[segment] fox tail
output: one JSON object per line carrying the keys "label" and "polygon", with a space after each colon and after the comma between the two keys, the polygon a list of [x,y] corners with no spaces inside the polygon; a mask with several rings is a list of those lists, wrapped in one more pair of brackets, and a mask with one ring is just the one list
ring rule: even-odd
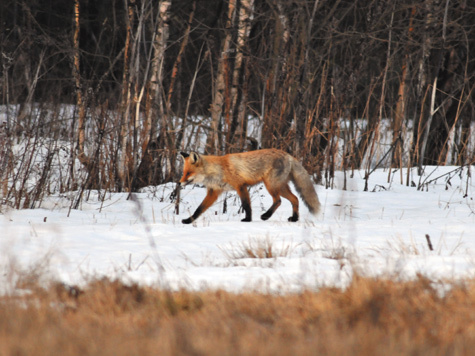
{"label": "fox tail", "polygon": [[292,165],[290,176],[291,180],[300,196],[311,213],[315,215],[320,211],[320,203],[316,192],[309,175],[303,166],[297,160],[293,160]]}

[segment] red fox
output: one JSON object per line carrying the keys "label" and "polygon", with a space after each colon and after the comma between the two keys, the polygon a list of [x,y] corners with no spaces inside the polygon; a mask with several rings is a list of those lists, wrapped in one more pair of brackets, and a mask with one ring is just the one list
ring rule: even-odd
{"label": "red fox", "polygon": [[263,182],[273,199],[273,204],[261,217],[262,221],[269,219],[281,204],[281,196],[289,200],[292,205],[292,215],[288,220],[294,222],[299,220],[299,199],[291,192],[288,182],[292,181],[299,194],[312,214],[317,214],[321,206],[316,192],[308,174],[301,164],[293,157],[283,151],[275,149],[263,149],[242,153],[229,154],[222,156],[205,156],[194,152],[181,154],[184,160],[183,175],[179,182],[182,186],[192,183],[203,184],[207,189],[207,195],[191,217],[181,220],[185,224],[192,223],[215,202],[221,193],[226,190],[236,190],[242,202],[242,207],[245,213],[245,218],[241,220],[247,222],[252,221],[252,214],[248,187]]}

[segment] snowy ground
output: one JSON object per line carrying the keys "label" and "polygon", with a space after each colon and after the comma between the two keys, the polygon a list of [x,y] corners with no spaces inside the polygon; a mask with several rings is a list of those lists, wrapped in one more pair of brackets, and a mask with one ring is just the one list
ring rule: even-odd
{"label": "snowy ground", "polygon": [[[323,208],[320,216],[312,217],[301,203],[301,221],[294,223],[286,222],[292,208],[286,200],[269,221],[261,221],[258,216],[272,204],[268,194],[260,185],[251,189],[254,222],[240,223],[239,203],[234,194],[227,194],[227,214],[222,214],[224,196],[193,225],[183,225],[180,220],[193,212],[205,194],[205,188],[188,187],[181,192],[180,216],[174,215],[174,205],[169,198],[175,184],[149,188],[127,201],[127,194],[108,194],[105,200],[98,199],[97,192],[91,192],[89,199],[83,202],[79,210],[69,210],[72,201],[67,195],[50,197],[44,200],[41,208],[32,210],[4,210],[0,215],[0,292],[6,292],[14,285],[15,271],[38,270],[42,276],[80,285],[90,278],[103,276],[174,289],[183,288],[189,289],[220,288],[237,292],[248,290],[283,293],[324,286],[344,287],[355,273],[393,278],[411,278],[421,274],[437,282],[475,277],[475,184],[466,167],[461,171],[454,167],[427,167],[422,180],[439,179],[424,186],[423,191],[400,184],[400,171],[394,171],[388,184],[388,170],[378,170],[370,176],[368,192],[364,192],[364,172],[359,171],[347,181],[347,190],[343,192],[343,173],[338,171],[334,189],[316,186]],[[273,258],[251,258],[246,256],[245,249],[257,250],[271,246]],[[413,171],[411,180],[418,185],[421,180]],[[433,251],[429,250],[426,234],[433,245]]]}

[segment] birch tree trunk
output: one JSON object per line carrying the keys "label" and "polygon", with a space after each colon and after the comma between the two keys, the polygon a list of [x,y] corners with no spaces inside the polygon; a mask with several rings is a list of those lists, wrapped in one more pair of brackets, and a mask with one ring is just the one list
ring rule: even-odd
{"label": "birch tree trunk", "polygon": [[169,17],[169,11],[171,4],[171,0],[165,0],[160,3],[158,17],[159,15],[157,30],[155,36],[153,45],[154,47],[154,56],[152,62],[151,92],[155,99],[158,106],[158,112],[161,123],[161,130],[160,134],[165,138],[167,135],[168,122],[167,121],[168,115],[164,98],[163,77],[163,71],[167,42],[169,35],[168,21]]}
{"label": "birch tree trunk", "polygon": [[[158,157],[155,157],[159,165],[155,173],[160,176],[158,179],[162,181],[167,179],[161,176],[165,168],[169,177],[173,172],[168,163],[175,164],[169,158],[169,154],[165,154],[166,150],[175,150],[172,122],[171,124],[169,117],[168,106],[165,99],[165,90],[163,85],[165,52],[167,48],[167,43],[169,36],[169,24],[170,8],[172,4],[172,0],[164,0],[160,2],[158,14],[156,31],[154,35],[153,47],[154,53],[151,67],[150,94],[154,107],[156,106],[159,110],[152,110],[152,115],[157,118],[151,123],[150,140],[157,140],[156,148]],[[160,127],[158,138],[156,136],[156,126]]]}
{"label": "birch tree trunk", "polygon": [[162,84],[163,80],[163,64],[165,56],[166,44],[168,37],[168,25],[169,9],[171,5],[171,1],[165,0],[160,2],[159,9],[157,13],[156,25],[153,31],[153,55],[151,61],[151,70],[148,95],[148,101],[151,102],[152,109],[148,111],[147,120],[146,118],[147,126],[150,128],[149,141],[155,140],[157,131],[158,118],[160,118],[163,125],[163,116],[165,112],[163,100],[163,88]]}
{"label": "birch tree trunk", "polygon": [[[244,57],[244,52],[248,41],[254,9],[254,0],[241,0],[239,12],[239,17],[236,54],[232,79],[231,98],[231,107],[235,113],[233,116],[233,123],[229,131],[230,138],[231,142],[237,146],[236,149],[240,151],[244,149],[245,142],[247,135],[247,121],[246,112],[248,89],[247,83],[249,75],[249,69]],[[241,88],[239,93],[240,86]]]}
{"label": "birch tree trunk", "polygon": [[73,50],[73,75],[75,82],[76,100],[76,104],[78,112],[78,121],[77,144],[77,152],[79,161],[89,170],[90,161],[85,152],[85,126],[86,112],[82,89],[82,85],[80,71],[80,57],[79,46],[80,24],[80,5],[79,0],[75,0],[74,7],[74,27]]}

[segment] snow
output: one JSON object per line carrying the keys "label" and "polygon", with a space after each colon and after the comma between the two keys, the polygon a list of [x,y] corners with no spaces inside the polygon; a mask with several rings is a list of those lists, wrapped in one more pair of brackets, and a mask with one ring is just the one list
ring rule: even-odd
{"label": "snow", "polygon": [[[58,280],[67,284],[83,284],[92,278],[104,277],[177,290],[223,289],[234,292],[252,291],[286,293],[328,286],[344,288],[355,274],[407,280],[422,275],[437,283],[452,282],[475,277],[475,188],[472,167],[426,167],[423,177],[418,177],[414,168],[409,179],[417,185],[425,180],[421,190],[401,183],[401,172],[378,169],[369,176],[368,191],[364,191],[364,171],[355,171],[353,178],[347,171],[347,190],[343,190],[343,172],[337,172],[333,189],[326,189],[320,185],[315,185],[322,205],[322,212],[314,218],[301,203],[301,220],[296,223],[286,222],[291,213],[291,204],[285,201],[269,221],[261,221],[258,216],[271,205],[271,198],[262,186],[251,187],[251,194],[254,222],[241,223],[240,203],[234,192],[223,196],[191,226],[180,222],[194,211],[205,195],[203,187],[186,187],[181,193],[180,215],[174,215],[175,206],[170,197],[176,184],[145,188],[128,200],[128,194],[90,192],[88,199],[83,199],[78,210],[70,209],[72,199],[77,196],[77,192],[46,197],[37,209],[14,210],[2,208],[0,215],[0,293],[10,292],[20,271],[37,271],[45,280]],[[272,247],[271,258],[252,258],[246,255],[245,249],[257,251]],[[433,251],[429,250],[426,234],[433,245]],[[221,212],[226,198],[227,213]],[[402,170],[404,184],[408,170]]]}

